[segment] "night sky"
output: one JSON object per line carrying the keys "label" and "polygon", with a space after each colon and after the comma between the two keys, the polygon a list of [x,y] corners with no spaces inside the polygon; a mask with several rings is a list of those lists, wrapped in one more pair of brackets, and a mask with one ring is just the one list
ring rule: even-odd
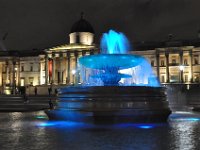
{"label": "night sky", "polygon": [[80,19],[80,13],[84,11],[84,18],[90,22],[94,28],[96,34],[95,43],[99,44],[100,37],[103,32],[107,32],[111,28],[125,33],[131,42],[142,41],[162,41],[167,39],[167,35],[171,33],[174,35],[174,39],[192,39],[197,38],[197,33],[200,28],[200,0],[31,0],[0,0],[0,33],[1,39],[7,32],[8,34],[5,38],[4,44],[8,50],[22,50],[41,49],[68,43],[68,34],[73,23]]}

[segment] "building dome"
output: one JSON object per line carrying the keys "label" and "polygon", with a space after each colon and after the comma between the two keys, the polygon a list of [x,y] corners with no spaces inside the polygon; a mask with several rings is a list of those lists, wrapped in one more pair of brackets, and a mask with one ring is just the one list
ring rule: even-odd
{"label": "building dome", "polygon": [[94,41],[94,30],[90,23],[84,19],[83,18],[83,13],[81,13],[81,17],[79,21],[75,22],[72,27],[69,35],[69,40],[70,44],[79,44],[92,45]]}
{"label": "building dome", "polygon": [[94,30],[90,23],[81,17],[81,19],[73,24],[72,28],[71,29],[70,33],[79,32],[87,32],[94,33]]}

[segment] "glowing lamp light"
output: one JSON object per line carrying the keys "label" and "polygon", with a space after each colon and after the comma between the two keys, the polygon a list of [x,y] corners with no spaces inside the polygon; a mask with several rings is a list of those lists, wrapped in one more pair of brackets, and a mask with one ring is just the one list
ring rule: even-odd
{"label": "glowing lamp light", "polygon": [[184,66],[182,65],[180,65],[179,68],[182,72],[184,70]]}
{"label": "glowing lamp light", "polygon": [[76,72],[76,70],[72,70],[72,71],[73,76]]}
{"label": "glowing lamp light", "polygon": [[15,66],[15,71],[17,71],[18,70]]}

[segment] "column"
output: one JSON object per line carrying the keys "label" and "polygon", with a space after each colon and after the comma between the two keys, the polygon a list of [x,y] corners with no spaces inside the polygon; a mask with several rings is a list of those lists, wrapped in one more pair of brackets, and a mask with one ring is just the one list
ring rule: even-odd
{"label": "column", "polygon": [[160,51],[156,50],[156,59],[157,71],[157,75],[159,82],[160,80],[160,57],[159,52]]}
{"label": "column", "polygon": [[76,72],[75,75],[75,83],[76,85],[79,81],[79,76],[78,63],[78,52],[76,52],[74,53],[75,59],[75,68]]}
{"label": "column", "polygon": [[183,65],[183,51],[180,51],[179,53],[180,61],[180,65]]}
{"label": "column", "polygon": [[12,94],[15,94],[15,89],[16,85],[15,76],[16,71],[15,70],[16,61],[14,59],[12,63],[13,64],[12,67]]}
{"label": "column", "polygon": [[17,86],[20,86],[20,59],[18,60],[17,71],[17,77],[16,77],[18,81],[17,82]]}
{"label": "column", "polygon": [[44,84],[43,79],[43,66],[42,68],[43,62],[41,57],[40,59],[40,85]]}
{"label": "column", "polygon": [[56,64],[56,60],[55,53],[53,53],[52,56],[52,64],[53,62],[52,67],[52,83],[55,83],[55,74]]}
{"label": "column", "polygon": [[167,79],[167,83],[169,83],[170,82],[169,77],[169,52],[165,52],[166,62],[166,71]]}
{"label": "column", "polygon": [[[182,66],[183,64],[183,52],[182,49],[179,53],[180,63],[179,65]],[[184,82],[183,77],[183,69],[181,67],[180,72],[180,82],[183,83]]]}
{"label": "column", "polygon": [[193,81],[193,55],[192,50],[189,51],[190,65],[190,71],[191,75],[190,80],[191,84]]}
{"label": "column", "polygon": [[85,56],[86,52],[84,51],[82,51],[82,56]]}
{"label": "column", "polygon": [[[3,64],[0,64],[0,84],[1,88],[3,85],[2,80],[3,82],[3,72],[2,74],[3,70],[2,71],[3,67]],[[2,91],[1,92],[2,94]]]}
{"label": "column", "polygon": [[45,61],[45,84],[49,84],[48,79],[48,54],[46,54]]}
{"label": "column", "polygon": [[59,76],[59,84],[62,84],[63,80],[62,71],[63,73],[63,63],[62,65],[63,58],[63,54],[61,52],[59,55],[59,67],[60,65],[59,69],[59,73],[60,71]]}
{"label": "column", "polygon": [[70,61],[71,57],[70,56],[70,52],[67,52],[67,77],[66,81],[67,79],[66,83],[68,84],[70,81],[70,69],[71,71],[70,64],[71,66]]}
{"label": "column", "polygon": [[9,62],[7,61],[5,65],[6,71],[6,84],[8,84],[9,78]]}

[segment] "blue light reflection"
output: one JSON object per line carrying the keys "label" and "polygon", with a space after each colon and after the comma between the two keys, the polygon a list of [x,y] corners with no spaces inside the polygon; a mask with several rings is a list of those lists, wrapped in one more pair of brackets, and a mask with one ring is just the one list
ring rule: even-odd
{"label": "blue light reflection", "polygon": [[146,129],[155,128],[153,126],[149,125],[139,125],[138,127],[142,129]]}
{"label": "blue light reflection", "polygon": [[45,116],[36,116],[37,119],[47,119],[47,117]]}
{"label": "blue light reflection", "polygon": [[155,123],[122,123],[120,124],[116,124],[115,127],[120,128],[133,128],[146,129],[150,129],[162,126],[166,125],[167,124]]}
{"label": "blue light reflection", "polygon": [[41,127],[53,127],[58,128],[61,127],[59,128],[66,127],[82,127],[80,126],[87,127],[88,125],[89,124],[79,122],[67,121],[48,121],[46,122],[40,122],[36,124],[36,126]]}
{"label": "blue light reflection", "polygon": [[[200,118],[198,117],[197,117],[190,115],[192,113],[184,112],[182,113],[176,113],[171,115],[169,119],[172,121],[187,121],[185,122],[189,121],[196,122],[200,121]],[[182,116],[184,113],[185,116],[184,117]]]}
{"label": "blue light reflection", "polygon": [[191,117],[193,118],[179,118],[176,120],[185,121],[200,121],[200,118],[195,118]]}

